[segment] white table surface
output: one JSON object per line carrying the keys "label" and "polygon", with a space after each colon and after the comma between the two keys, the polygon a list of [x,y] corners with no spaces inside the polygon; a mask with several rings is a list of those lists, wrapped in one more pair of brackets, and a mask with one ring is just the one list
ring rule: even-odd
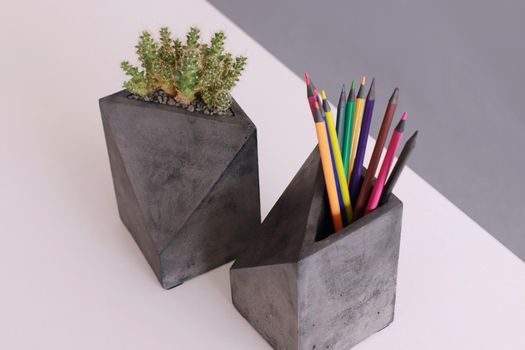
{"label": "white table surface", "polygon": [[[4,2],[0,5],[1,78],[0,83],[0,226],[0,349],[229,349],[269,349],[268,345],[235,310],[230,301],[228,264],[168,291],[163,290],[129,234],[118,218],[97,99],[118,90],[124,78],[118,62],[135,57],[133,48],[140,30],[169,25],[175,33],[183,33],[191,25],[198,24],[207,35],[218,28],[227,31],[229,50],[249,56],[249,65],[234,95],[258,127],[262,213],[264,217],[314,146],[315,136],[302,81],[209,4],[201,1],[88,1]],[[525,349],[525,265],[498,242],[411,170],[406,169],[395,191],[405,204],[399,271],[395,322],[354,349]],[[385,105],[379,103],[376,116],[381,114]],[[433,130],[423,130],[419,142]]]}

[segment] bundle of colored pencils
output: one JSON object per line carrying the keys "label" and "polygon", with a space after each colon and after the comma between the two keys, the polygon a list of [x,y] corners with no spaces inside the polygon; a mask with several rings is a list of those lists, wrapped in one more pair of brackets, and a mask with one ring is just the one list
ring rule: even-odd
{"label": "bundle of colored pencils", "polygon": [[340,94],[335,123],[324,89],[320,95],[307,72],[306,75],[307,95],[316,128],[322,166],[334,228],[336,232],[352,222],[387,202],[408,158],[415,146],[417,135],[417,130],[406,142],[392,171],[390,171],[396,152],[400,145],[403,136],[407,113],[403,114],[392,134],[387,150],[376,179],[375,176],[397,106],[399,90],[395,89],[388,103],[370,161],[366,172],[363,176],[364,159],[375,102],[375,79],[371,83],[365,99],[365,91],[366,77],[362,80],[356,96],[354,83],[353,81],[347,98],[344,84]]}

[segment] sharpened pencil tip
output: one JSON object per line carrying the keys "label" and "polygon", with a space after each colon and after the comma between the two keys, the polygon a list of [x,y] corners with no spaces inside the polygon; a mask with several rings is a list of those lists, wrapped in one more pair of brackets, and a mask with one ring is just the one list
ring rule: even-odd
{"label": "sharpened pencil tip", "polygon": [[364,99],[365,97],[365,89],[366,77],[363,77],[363,79],[358,91],[357,95],[357,99]]}
{"label": "sharpened pencil tip", "polygon": [[355,83],[352,79],[351,87],[347,98],[347,102],[350,102],[355,101]]}
{"label": "sharpened pencil tip", "polygon": [[309,98],[315,96],[316,96],[316,91],[314,89],[311,84],[307,84],[306,86],[307,90],[307,95]]}
{"label": "sharpened pencil tip", "polygon": [[403,113],[402,117],[399,121],[395,128],[395,131],[398,132],[404,132],[406,120],[406,116],[407,112]]}
{"label": "sharpened pencil tip", "polygon": [[391,97],[389,101],[389,104],[397,104],[399,93],[399,88],[396,87],[393,92]]}
{"label": "sharpened pencil tip", "polygon": [[305,72],[305,76],[306,84],[309,85],[310,85],[311,81],[310,82],[310,77],[308,72]]}
{"label": "sharpened pencil tip", "polygon": [[346,103],[347,98],[346,93],[346,86],[344,83],[342,86],[341,92],[339,97],[338,106],[338,114],[343,107]]}
{"label": "sharpened pencil tip", "polygon": [[367,99],[371,100],[375,99],[375,78],[373,78],[371,83],[367,97]]}
{"label": "sharpened pencil tip", "polygon": [[328,103],[327,98],[324,90],[322,90],[322,108],[324,112],[330,112],[331,109],[330,108],[329,101]]}
{"label": "sharpened pencil tip", "polygon": [[320,108],[319,102],[315,102],[315,110],[314,121],[315,123],[322,122],[323,122],[323,114]]}
{"label": "sharpened pencil tip", "polygon": [[418,133],[418,131],[415,131],[412,135],[407,141],[405,146],[411,149],[415,147]]}

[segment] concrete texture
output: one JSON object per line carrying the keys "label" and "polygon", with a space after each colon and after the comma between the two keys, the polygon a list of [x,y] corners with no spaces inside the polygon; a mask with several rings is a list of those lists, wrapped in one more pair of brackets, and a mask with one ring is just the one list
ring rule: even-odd
{"label": "concrete texture", "polygon": [[127,92],[122,91],[99,100],[119,212],[122,221],[132,234],[164,288],[171,288],[189,279],[234,259],[244,248],[248,238],[260,223],[260,211],[256,127],[235,102],[232,107],[235,117],[208,116],[189,112],[181,108],[133,100],[126,97]]}
{"label": "concrete texture", "polygon": [[[473,0],[453,1],[431,0],[427,1],[407,0],[391,2],[329,0],[324,2],[291,0],[244,1],[208,0],[217,8],[297,74],[302,77],[305,70],[309,70],[318,88],[325,88],[332,102],[336,104],[341,85],[364,75],[376,77],[376,105],[372,125],[372,136],[377,133],[387,100],[395,86],[401,87],[398,113],[408,111],[407,135],[417,129],[421,130],[418,145],[409,162],[410,167],[517,255],[525,260],[525,237],[522,217],[525,212],[525,186],[521,185],[525,166],[525,122],[522,103],[525,53],[525,20],[525,2],[521,0],[483,1]],[[268,79],[279,81],[269,74]]]}
{"label": "concrete texture", "polygon": [[390,324],[393,321],[402,214],[402,203],[394,196],[380,208],[345,228],[340,232],[326,237],[326,233],[332,230],[326,203],[325,190],[318,149],[316,147],[266,218],[247,248],[238,258],[230,270],[233,303],[237,309],[274,349],[298,350],[327,349],[346,350]]}

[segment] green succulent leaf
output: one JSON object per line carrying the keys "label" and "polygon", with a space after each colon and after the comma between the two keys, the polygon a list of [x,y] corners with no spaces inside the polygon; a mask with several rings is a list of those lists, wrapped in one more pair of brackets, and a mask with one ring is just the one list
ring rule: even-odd
{"label": "green succulent leaf", "polygon": [[162,90],[184,105],[189,105],[197,98],[201,98],[208,108],[214,111],[225,111],[231,106],[232,100],[230,93],[231,89],[236,85],[246,65],[246,57],[240,56],[233,59],[231,54],[225,51],[225,34],[221,31],[214,34],[211,39],[209,44],[200,43],[200,30],[196,27],[191,27],[187,34],[184,44],[179,38],[173,39],[169,28],[161,27],[159,33],[159,41],[155,40],[149,32],[145,31],[140,35],[136,50],[140,67],[134,66],[125,60],[120,66],[129,78],[123,85],[129,91],[143,97],[150,95],[157,90]]}

